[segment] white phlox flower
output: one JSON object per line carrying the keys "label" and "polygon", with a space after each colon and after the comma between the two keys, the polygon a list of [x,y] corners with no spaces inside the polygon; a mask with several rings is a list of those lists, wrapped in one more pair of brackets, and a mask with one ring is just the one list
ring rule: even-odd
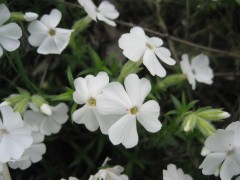
{"label": "white phlox flower", "polygon": [[62,17],[62,15],[60,11],[56,9],[53,9],[50,13],[49,15],[43,15],[41,19],[40,20],[36,20],[30,23],[28,30],[30,33],[28,40],[31,45],[35,47],[38,47],[37,52],[40,54],[45,54],[43,55],[52,54],[61,54],[61,52],[65,49],[68,44],[70,40],[71,33],[74,31],[72,30],[60,28],[56,28],[59,23]]}
{"label": "white phlox flower", "polygon": [[148,131],[153,133],[159,131],[162,125],[158,119],[160,112],[160,106],[156,101],[152,100],[143,103],[145,98],[149,93],[151,89],[150,81],[144,78],[140,79],[136,74],[131,74],[126,77],[124,82],[125,90],[121,83],[115,82],[111,83],[103,89],[103,95],[99,98],[98,102],[97,107],[100,113],[106,115],[121,115],[121,118],[110,127],[109,132],[109,137],[112,143],[115,145],[122,143],[126,148],[130,148],[135,146],[138,142],[137,124],[136,120]]}
{"label": "white phlox flower", "polygon": [[[68,117],[68,107],[65,103],[61,103],[55,106],[50,106],[46,104],[42,104],[46,107],[39,109],[34,108],[33,110],[29,110],[25,112],[24,116],[24,120],[28,126],[33,130],[31,131],[40,131],[42,134],[47,135],[55,134],[59,132],[63,124],[67,121]],[[41,111],[44,110],[46,111]]]}
{"label": "white phlox flower", "polygon": [[116,23],[113,21],[119,16],[119,12],[114,8],[116,7],[109,2],[107,1],[100,2],[102,3],[97,7],[96,6],[93,2],[92,0],[78,0],[78,1],[83,7],[87,13],[89,17],[95,21],[97,21],[97,19],[101,21],[103,21],[109,25],[114,26],[116,26]]}
{"label": "white phlox flower", "polygon": [[22,31],[20,27],[20,26],[15,23],[4,24],[10,17],[10,13],[8,9],[5,4],[0,4],[0,58],[3,54],[3,49],[5,49],[7,51],[11,52],[17,49],[20,45],[20,41],[18,40],[22,35]]}
{"label": "white phlox flower", "polygon": [[205,142],[205,147],[210,151],[199,168],[201,168],[204,175],[210,175],[214,174],[220,167],[220,176],[222,180],[230,180],[233,176],[238,175],[240,175],[240,140],[239,142],[240,136],[240,122],[233,122],[225,129],[218,129],[215,135],[209,136]]}
{"label": "white phlox flower", "polygon": [[165,63],[169,65],[173,65],[177,62],[169,56],[171,56],[171,55],[170,51],[166,48],[165,47],[161,47],[163,44],[163,40],[157,37],[151,37],[151,38],[146,35],[144,31],[141,27],[135,27],[130,30],[130,33],[123,34],[120,38],[118,42],[121,49],[123,49],[123,54],[130,60],[136,62],[142,60],[143,60],[143,63],[152,75],[154,76],[156,75],[160,77],[165,77],[166,75],[166,71],[160,63],[158,59],[158,58]]}
{"label": "white phlox flower", "polygon": [[103,163],[101,167],[102,167],[95,175],[91,175],[89,178],[89,180],[127,180],[129,179],[127,175],[123,174],[122,174],[124,170],[123,166],[117,165],[113,167],[109,167],[107,164],[108,161],[110,161],[110,158],[107,157]]}
{"label": "white phlox flower", "polygon": [[163,170],[163,180],[193,180],[191,176],[187,174],[184,174],[183,170],[180,168],[177,169],[176,165],[172,164],[170,164],[167,166],[167,170]]}
{"label": "white phlox flower", "polygon": [[36,163],[40,161],[42,158],[43,154],[45,154],[46,150],[46,145],[43,143],[42,143],[44,140],[44,135],[39,132],[32,132],[33,142],[33,143],[24,153],[20,159],[15,161],[13,160],[8,162],[9,167],[13,168],[11,169],[15,169],[19,168],[22,170],[29,168],[32,164],[32,163]]}
{"label": "white phlox flower", "polygon": [[36,13],[30,12],[26,12],[24,15],[25,22],[26,21],[30,22],[36,20],[38,18],[38,14]]}
{"label": "white phlox flower", "polygon": [[196,81],[202,83],[208,84],[210,85],[214,82],[212,81],[214,74],[213,76],[213,72],[209,65],[209,59],[207,55],[201,54],[193,58],[190,65],[188,54],[183,54],[182,56],[182,60],[180,63],[181,68],[183,73],[186,74],[188,81],[192,86],[192,89],[195,90],[196,88]]}
{"label": "white phlox flower", "polygon": [[31,135],[31,131],[25,126],[19,113],[17,112],[13,112],[13,109],[9,106],[2,106],[0,109],[1,114],[0,117],[0,162],[5,163],[12,159],[19,159],[23,154],[26,149],[30,147],[33,141],[33,139]]}
{"label": "white phlox flower", "polygon": [[96,107],[97,107],[99,97],[101,96],[103,88],[109,84],[109,78],[106,72],[99,72],[96,77],[92,76],[93,75],[88,75],[84,78],[80,77],[74,80],[75,91],[73,94],[73,100],[78,104],[84,105],[84,106],[80,108],[73,113],[73,121],[79,124],[84,124],[89,131],[96,131],[100,125],[100,129],[103,134],[107,134],[110,127],[117,119],[113,115],[105,116],[101,115],[98,111]]}

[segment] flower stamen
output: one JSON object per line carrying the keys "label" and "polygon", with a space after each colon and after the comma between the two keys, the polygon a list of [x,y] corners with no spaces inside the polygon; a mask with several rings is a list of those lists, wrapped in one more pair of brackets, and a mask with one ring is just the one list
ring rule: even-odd
{"label": "flower stamen", "polygon": [[149,49],[153,50],[154,48],[150,43],[146,43],[146,45]]}
{"label": "flower stamen", "polygon": [[10,133],[5,129],[1,129],[0,132],[0,133],[2,136],[7,135]]}
{"label": "flower stamen", "polygon": [[96,99],[91,97],[88,99],[88,104],[93,107],[97,106],[96,105]]}
{"label": "flower stamen", "polygon": [[50,29],[49,32],[50,36],[54,36],[56,33],[57,32],[53,29]]}
{"label": "flower stamen", "polygon": [[138,110],[138,107],[136,106],[130,109],[130,113],[133,115],[137,114]]}

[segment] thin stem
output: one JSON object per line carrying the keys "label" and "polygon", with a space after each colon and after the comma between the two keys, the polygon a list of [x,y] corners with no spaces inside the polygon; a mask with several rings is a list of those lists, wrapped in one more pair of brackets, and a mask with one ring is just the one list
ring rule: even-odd
{"label": "thin stem", "polygon": [[[209,47],[208,47],[201,45],[188,41],[184,40],[180,38],[175,37],[168,34],[164,33],[157,32],[147,28],[143,28],[145,31],[150,33],[161,37],[164,38],[170,39],[176,42],[178,42],[189,46],[194,47],[198,49],[202,49],[207,51],[220,54],[224,56],[228,56],[238,58],[240,58],[240,54],[235,53],[218,49],[213,48]],[[119,21],[118,19],[117,23],[127,27],[133,27],[137,26],[137,25],[130,23],[129,23],[123,21]]]}

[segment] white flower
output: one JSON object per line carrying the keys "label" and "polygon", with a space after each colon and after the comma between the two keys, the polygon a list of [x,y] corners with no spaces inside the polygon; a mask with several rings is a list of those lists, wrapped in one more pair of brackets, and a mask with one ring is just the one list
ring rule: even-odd
{"label": "white flower", "polygon": [[139,79],[136,74],[129,74],[124,81],[125,89],[123,87],[120,83],[116,82],[111,83],[103,89],[103,95],[99,98],[97,106],[99,112],[105,115],[110,115],[108,114],[116,115],[114,114],[121,115],[120,119],[110,127],[109,132],[109,137],[112,143],[115,145],[122,143],[126,148],[130,148],[134,146],[138,143],[137,124],[136,120],[138,120],[144,127],[147,131],[152,132],[156,132],[160,130],[162,125],[158,119],[160,112],[160,106],[156,101],[152,100],[148,101],[143,104],[145,98],[149,93],[151,89],[151,85],[149,81],[145,78]]}
{"label": "white flower", "polygon": [[121,166],[117,165],[113,167],[106,167],[108,168],[104,167],[107,166],[107,163],[110,159],[107,157],[102,165],[102,167],[95,175],[91,175],[89,178],[89,180],[128,180],[128,176],[124,174],[120,174],[124,171],[124,168]]}
{"label": "white flower", "polygon": [[99,6],[100,7],[96,7],[92,0],[78,0],[78,1],[83,7],[87,13],[89,17],[95,21],[97,21],[97,19],[101,21],[103,21],[109,25],[114,26],[116,26],[116,23],[112,20],[115,20],[119,15],[119,13],[111,3],[107,1],[103,1]]}
{"label": "white flower", "polygon": [[0,107],[0,108],[2,120],[0,117],[0,162],[4,162],[3,163],[7,162],[11,159],[19,159],[27,148],[32,144],[33,140],[31,136],[31,131],[26,127],[25,126],[19,113],[17,112],[13,112],[12,108],[8,106],[4,106]]}
{"label": "white flower", "polygon": [[33,142],[33,143],[24,153],[20,159],[15,161],[13,160],[8,162],[8,164],[12,169],[16,169],[19,168],[22,170],[26,169],[31,166],[32,163],[34,163],[38,162],[42,159],[42,155],[45,154],[46,150],[46,147],[44,143],[42,143],[44,139],[44,135],[39,132],[32,132]]}
{"label": "white flower", "polygon": [[218,170],[219,166],[221,166],[220,171],[220,176],[222,180],[229,180],[234,176],[240,174],[240,140],[239,142],[240,136],[240,122],[232,122],[225,130],[219,129],[217,130],[216,134],[208,137],[205,143],[205,147],[210,151],[203,162],[200,166],[204,175],[209,175],[213,174]]}
{"label": "white flower", "polygon": [[213,80],[213,72],[209,65],[209,60],[207,56],[203,54],[201,54],[197,56],[192,59],[191,64],[189,62],[189,57],[187,54],[183,54],[182,56],[182,60],[180,63],[181,68],[184,74],[186,74],[188,81],[192,86],[192,89],[195,90],[196,88],[196,81],[207,84],[209,84],[209,85],[213,83],[212,78]]}
{"label": "white flower", "polygon": [[61,128],[62,124],[63,124],[67,121],[68,117],[68,107],[65,103],[61,103],[55,106],[50,106],[51,113],[50,114],[40,111],[36,111],[38,109],[35,109],[35,111],[30,110],[26,111],[24,115],[24,120],[29,127],[34,131],[40,131],[42,134],[47,135],[55,134],[59,132]]}
{"label": "white flower", "polygon": [[[80,180],[75,177],[69,177],[68,180]],[[59,180],[67,180],[63,178],[61,179]]]}
{"label": "white flower", "polygon": [[143,63],[147,68],[153,76],[165,77],[166,75],[166,71],[160,63],[158,59],[158,58],[165,63],[169,65],[173,65],[177,62],[169,56],[171,56],[170,52],[167,48],[161,47],[163,43],[162,39],[161,39],[157,37],[153,37],[149,38],[145,33],[143,29],[139,27],[135,27],[130,30],[130,33],[123,34],[120,38],[119,41],[119,47],[123,50],[123,54],[130,60],[136,62],[142,59],[143,59]]}
{"label": "white flower", "polygon": [[74,101],[78,104],[84,104],[84,106],[77,110],[73,113],[73,121],[79,124],[84,124],[88,130],[92,131],[96,131],[100,125],[100,129],[103,134],[107,134],[110,127],[116,120],[116,119],[113,115],[108,116],[104,116],[100,114],[96,108],[97,104],[98,104],[98,100],[102,93],[103,88],[109,83],[109,78],[106,72],[99,72],[97,76],[95,77],[91,75],[89,75],[84,78],[80,77],[76,79],[75,78],[74,85],[76,90],[73,94],[73,97]]}
{"label": "white flower", "polygon": [[192,177],[190,175],[186,174],[185,175],[181,168],[179,168],[177,169],[176,165],[172,164],[170,164],[167,166],[167,170],[163,170],[163,180],[192,180]]}
{"label": "white flower", "polygon": [[68,44],[70,40],[71,32],[72,34],[73,30],[58,28],[57,27],[61,19],[62,15],[60,11],[56,9],[53,9],[49,15],[44,15],[40,20],[36,20],[30,23],[28,30],[31,34],[28,39],[30,44],[35,47],[38,47],[37,52],[40,54],[45,54],[43,55],[50,54],[61,54],[61,52],[65,49]]}
{"label": "white flower", "polygon": [[26,12],[24,15],[24,19],[29,22],[36,20],[38,18],[38,14],[31,12]]}
{"label": "white flower", "polygon": [[4,4],[0,4],[0,57],[2,56],[3,52],[3,48],[8,51],[11,52],[17,49],[20,45],[20,41],[18,40],[22,35],[22,31],[20,27],[15,23],[11,23],[4,25],[3,25],[10,17],[10,13],[8,9]]}

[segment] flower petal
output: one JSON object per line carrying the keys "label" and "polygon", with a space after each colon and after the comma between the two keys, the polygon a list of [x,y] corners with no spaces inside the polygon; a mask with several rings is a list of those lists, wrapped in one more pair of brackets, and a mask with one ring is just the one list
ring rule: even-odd
{"label": "flower petal", "polygon": [[107,18],[100,13],[97,13],[97,19],[101,21],[103,21],[109,25],[112,26],[116,26],[116,23],[114,21]]}
{"label": "flower petal", "polygon": [[0,106],[1,115],[2,113],[3,125],[8,129],[6,130],[11,131],[17,128],[20,128],[24,126],[24,124],[20,115],[18,112],[13,112],[13,109],[9,106],[2,106],[1,108]]}
{"label": "flower petal", "polygon": [[88,98],[89,98],[88,87],[86,79],[85,79],[81,77],[80,77],[74,80],[74,86],[76,90],[73,94],[73,99],[76,103],[81,104],[82,104],[86,103]]}
{"label": "flower petal", "polygon": [[203,162],[200,166],[201,167],[198,167],[202,169],[202,173],[205,175],[210,175],[214,174],[217,170],[219,166],[224,160],[226,156],[226,153],[212,153],[208,154],[206,158],[205,158]]}
{"label": "flower petal", "polygon": [[3,50],[1,46],[0,47],[0,58],[3,54]]}
{"label": "flower petal", "polygon": [[83,107],[77,110],[73,113],[73,121],[79,124],[84,124],[89,131],[96,131],[98,129],[99,125],[97,120],[93,111],[93,109],[91,109],[88,105],[84,105]]}
{"label": "flower petal", "polygon": [[136,117],[132,115],[128,114],[119,119],[115,124],[111,125],[113,126],[109,129],[109,137],[111,142],[115,145],[117,145],[121,143],[126,147],[124,148],[131,148],[137,145],[138,141],[138,137],[136,123]]}
{"label": "flower petal", "polygon": [[155,47],[159,47],[164,44],[163,43],[163,42],[161,38],[155,37],[151,37],[150,39],[149,37],[150,44],[151,44]]}
{"label": "flower petal", "polygon": [[240,135],[240,122],[239,121],[235,121],[237,122],[234,122],[227,126],[226,130],[233,130],[234,132],[234,144],[236,147],[240,147],[240,143],[239,139]]}
{"label": "flower petal", "polygon": [[161,129],[162,125],[158,119],[158,118],[160,114],[160,108],[159,104],[155,101],[154,100],[150,100],[143,104],[139,110],[138,115],[137,113],[137,118],[139,122],[143,125],[146,130],[153,133],[159,131]]}
{"label": "flower petal", "polygon": [[127,76],[124,81],[124,85],[126,89],[127,93],[129,96],[131,100],[133,105],[141,106],[144,100],[149,93],[150,93],[151,89],[151,85],[149,81],[145,78],[139,79],[139,77],[135,74],[131,74]]}
{"label": "flower petal", "polygon": [[159,58],[165,63],[169,65],[175,65],[176,63],[176,61],[170,57],[171,55],[170,51],[166,48],[162,47],[158,47],[160,48],[156,48],[155,51],[155,52],[158,57]]}
{"label": "flower petal", "polygon": [[236,155],[228,156],[226,159],[223,163],[221,167],[220,174],[221,179],[225,180],[229,180],[232,179],[233,176],[238,175],[240,174],[240,154],[234,154]]}
{"label": "flower petal", "polygon": [[165,77],[166,75],[166,71],[160,63],[156,57],[153,51],[149,49],[147,49],[143,57],[143,63],[147,68],[152,75],[154,76],[156,75],[160,77]]}
{"label": "flower petal", "polygon": [[123,53],[126,57],[132,61],[136,61],[135,62],[141,59],[146,49],[146,45],[147,39],[145,33],[142,28],[138,27],[135,27],[130,30],[130,33],[123,34],[120,38],[118,42],[121,49],[123,49]]}
{"label": "flower petal", "polygon": [[45,135],[49,135],[58,133],[60,130],[62,126],[57,122],[50,116],[45,116],[45,117],[42,122],[40,126],[40,132]]}
{"label": "flower petal", "polygon": [[27,125],[28,126],[29,126],[31,130],[35,131],[39,131],[40,127],[41,124],[43,119],[44,119],[44,115],[43,114],[39,112],[36,112],[29,110],[25,112],[24,117],[24,121]]}
{"label": "flower petal", "polygon": [[100,13],[102,15],[109,19],[115,19],[119,16],[119,12],[116,10],[114,5],[107,1],[103,1],[103,3],[102,1],[98,8],[98,10]]}
{"label": "flower petal", "polygon": [[128,110],[128,109],[132,107],[132,103],[129,97],[121,84],[117,82],[113,82],[109,84],[103,89],[103,95],[100,96],[97,101],[97,105],[96,105],[99,112],[104,115],[115,114],[126,114]]}
{"label": "flower petal", "polygon": [[67,113],[68,111],[68,106],[64,103],[59,103],[61,104],[56,105],[58,106],[52,107],[51,108],[53,112],[52,119],[53,119],[57,122],[61,124],[65,123],[67,121],[68,117]]}
{"label": "flower petal", "polygon": [[0,4],[0,26],[6,22],[10,17],[10,13],[8,9],[5,4]]}
{"label": "flower petal", "polygon": [[89,17],[90,17],[94,20],[96,21],[97,12],[96,11],[97,8],[96,7],[92,0],[78,0],[78,1],[87,13]]}
{"label": "flower petal", "polygon": [[59,23],[62,17],[62,16],[61,12],[57,9],[53,9],[50,13],[51,14],[42,16],[41,20],[39,20],[47,26],[47,27],[51,28],[55,28]]}

